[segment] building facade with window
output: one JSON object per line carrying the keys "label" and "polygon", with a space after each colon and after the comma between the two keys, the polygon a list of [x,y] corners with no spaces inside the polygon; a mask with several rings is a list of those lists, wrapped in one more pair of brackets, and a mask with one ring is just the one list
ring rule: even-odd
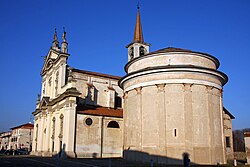
{"label": "building facade with window", "polygon": [[223,113],[224,127],[225,144],[226,152],[226,156],[227,160],[233,160],[234,158],[233,142],[232,125],[232,120],[236,118],[224,107],[223,106],[224,115]]}
{"label": "building facade with window", "polygon": [[20,149],[27,149],[27,151],[31,151],[32,147],[33,133],[34,125],[30,123],[25,123],[27,124],[24,124],[14,127],[11,128],[11,134],[9,142],[9,149],[15,149],[13,150]]}
{"label": "building facade with window", "polygon": [[11,134],[11,133],[9,130],[8,132],[4,132],[0,133],[0,142],[1,150],[5,150],[9,149],[9,145]]}
{"label": "building facade with window", "polygon": [[[139,9],[138,10],[134,38],[128,46],[128,62],[125,66],[126,76],[120,77],[71,68],[67,63],[68,55],[67,48],[66,33],[63,34],[61,48],[59,44],[55,30],[54,40],[48,54],[45,58],[43,68],[41,72],[42,82],[42,92],[37,101],[36,109],[33,113],[34,117],[34,123],[33,154],[47,156],[61,154],[73,157],[123,157],[129,160],[147,162],[153,161],[160,164],[183,164],[183,155],[189,155],[192,163],[197,164],[209,164],[226,163],[227,158],[226,144],[232,142],[229,132],[225,132],[225,121],[229,112],[224,114],[222,98],[223,86],[227,81],[227,76],[218,70],[219,60],[209,54],[177,48],[166,48],[150,53],[150,44],[144,42]],[[230,114],[226,126],[231,127],[231,120]],[[228,127],[228,131],[233,130]]]}

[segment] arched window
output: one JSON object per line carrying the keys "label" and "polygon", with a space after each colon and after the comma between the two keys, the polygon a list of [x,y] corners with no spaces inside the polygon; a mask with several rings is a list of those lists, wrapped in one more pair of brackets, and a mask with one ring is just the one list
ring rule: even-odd
{"label": "arched window", "polygon": [[134,48],[132,47],[129,49],[129,53],[130,59],[133,59],[134,57]]}
{"label": "arched window", "polygon": [[110,128],[119,128],[119,124],[115,121],[111,121],[109,122],[107,127]]}
{"label": "arched window", "polygon": [[143,56],[145,53],[145,49],[142,45],[139,50],[140,50],[140,56]]}
{"label": "arched window", "polygon": [[122,106],[122,101],[121,97],[117,96],[115,98],[115,108],[121,108]]}

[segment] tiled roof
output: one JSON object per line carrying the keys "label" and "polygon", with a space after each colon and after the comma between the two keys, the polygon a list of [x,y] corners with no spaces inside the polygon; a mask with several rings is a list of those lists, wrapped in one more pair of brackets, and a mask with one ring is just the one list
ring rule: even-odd
{"label": "tiled roof", "polygon": [[210,55],[206,53],[198,52],[190,50],[180,48],[168,47],[169,48],[165,48],[155,51],[148,53],[150,54],[159,53],[174,52],[181,52],[196,53],[203,54],[211,56],[212,55]]}
{"label": "tiled roof", "polygon": [[123,109],[113,109],[105,107],[93,106],[77,106],[77,112],[80,114],[95,115],[99,116],[103,116],[116,117],[123,118]]}
{"label": "tiled roof", "polygon": [[250,132],[244,132],[244,137],[250,137]]}
{"label": "tiled roof", "polygon": [[84,70],[74,69],[71,70],[74,72],[76,72],[86,74],[97,76],[102,77],[114,79],[118,80],[122,77],[118,76],[115,76],[101,73],[88,71]]}
{"label": "tiled roof", "polygon": [[29,129],[34,127],[34,125],[30,123],[25,123],[27,124],[18,125],[20,126],[12,127],[11,130],[12,130],[20,128],[25,129]]}

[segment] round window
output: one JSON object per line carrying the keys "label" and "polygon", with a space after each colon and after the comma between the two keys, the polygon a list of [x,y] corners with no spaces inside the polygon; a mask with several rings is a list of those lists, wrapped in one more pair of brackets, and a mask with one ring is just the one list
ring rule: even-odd
{"label": "round window", "polygon": [[86,124],[90,126],[91,124],[92,126],[93,120],[91,118],[87,118],[85,121]]}

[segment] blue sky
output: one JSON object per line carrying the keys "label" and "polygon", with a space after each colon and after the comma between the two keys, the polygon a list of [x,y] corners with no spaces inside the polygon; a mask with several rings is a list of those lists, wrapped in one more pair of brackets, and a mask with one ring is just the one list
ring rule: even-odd
{"label": "blue sky", "polygon": [[[60,40],[64,26],[66,28],[70,57],[67,63],[75,68],[122,76],[126,74],[123,68],[127,60],[127,51],[125,46],[132,41],[135,22],[137,0],[108,0],[104,1],[96,0],[89,1],[85,0],[60,1],[50,0],[2,0],[0,7],[0,64],[1,77],[0,84],[0,131],[5,131],[14,126],[30,121],[31,114],[35,109],[36,98],[41,88],[41,80],[40,73],[43,63],[43,58],[47,53],[52,43],[54,27],[56,29]],[[145,42],[150,43],[152,51],[171,46],[208,53],[218,58],[221,64],[219,70],[227,74],[230,80],[224,87],[224,105],[236,118],[233,122],[233,129],[250,128],[249,114],[250,94],[249,84],[250,80],[249,68],[250,56],[250,0],[153,0],[140,0],[141,18]]]}

